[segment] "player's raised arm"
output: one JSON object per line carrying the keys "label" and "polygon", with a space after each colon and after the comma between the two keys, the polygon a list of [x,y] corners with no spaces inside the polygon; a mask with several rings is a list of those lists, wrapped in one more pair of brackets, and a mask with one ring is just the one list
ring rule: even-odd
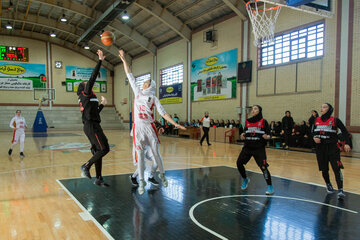
{"label": "player's raised arm", "polygon": [[102,51],[100,50],[98,50],[97,53],[99,57],[99,60],[94,70],[93,71],[91,76],[88,82],[85,87],[84,93],[87,95],[90,95],[95,82],[97,77],[99,73],[102,62],[105,58]]}
{"label": "player's raised arm", "polygon": [[140,88],[136,85],[134,76],[133,75],[130,70],[130,68],[125,57],[125,53],[123,49],[119,50],[119,56],[123,63],[124,69],[124,70],[132,88],[134,93],[136,96],[140,94],[141,94],[141,92]]}

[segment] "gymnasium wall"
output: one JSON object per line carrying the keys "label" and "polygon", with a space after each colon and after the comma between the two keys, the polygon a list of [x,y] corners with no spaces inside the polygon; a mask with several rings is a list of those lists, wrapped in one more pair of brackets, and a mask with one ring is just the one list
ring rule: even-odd
{"label": "gymnasium wall", "polygon": [[[186,120],[187,116],[187,104],[188,90],[187,92],[189,82],[187,72],[188,71],[187,66],[187,43],[185,40],[181,40],[174,43],[159,49],[158,48],[157,55],[157,84],[158,90],[160,86],[160,70],[164,68],[179,64],[183,64],[183,73],[182,96],[182,103],[165,104],[163,105],[165,109],[168,113],[172,115],[176,113],[180,119],[180,121]],[[157,95],[159,95],[159,90],[157,91]]]}
{"label": "gymnasium wall", "polygon": [[359,108],[360,98],[360,1],[354,1],[354,15],[353,36],[352,67],[352,71],[351,100],[351,105],[350,126],[360,126],[360,112]]}
{"label": "gymnasium wall", "polygon": [[[56,100],[53,105],[71,105],[78,106],[76,93],[72,92],[66,92],[66,86],[62,86],[61,82],[65,81],[65,67],[69,66],[92,67],[96,67],[96,62],[88,58],[69,49],[53,44],[51,44],[50,51],[48,54],[50,54],[52,65],[52,76],[53,86],[56,90]],[[0,44],[10,46],[20,46],[29,48],[29,63],[38,64],[45,64],[46,71],[47,71],[47,57],[46,42],[24,38],[2,35],[1,38]],[[39,104],[33,101],[33,91],[22,91],[0,90],[0,105],[23,104]],[[107,72],[107,93],[97,93],[98,97],[102,95],[108,99],[108,105],[112,105],[112,78],[108,69]],[[63,65],[63,69],[55,69],[55,61],[62,61]],[[46,73],[48,81],[49,80],[48,71]],[[21,97],[18,97],[20,93]]]}
{"label": "gymnasium wall", "polygon": [[315,109],[319,111],[322,103],[328,102],[334,105],[335,81],[336,32],[336,23],[337,25],[336,11],[333,18],[324,18],[314,15],[288,9],[283,7],[276,23],[276,32],[282,32],[299,26],[318,21],[324,21],[325,25],[324,54],[320,59],[261,69],[257,68],[257,53],[258,49],[253,45],[253,35],[251,32],[250,45],[250,57],[254,64],[253,71],[253,80],[249,85],[249,105],[258,104],[263,107],[264,117],[268,120],[281,120],[286,110],[290,110],[294,119],[294,121],[298,123],[303,120],[308,120],[311,110]]}
{"label": "gymnasium wall", "polygon": [[[215,25],[213,29],[217,30],[217,44],[213,48],[211,43],[203,43],[203,31],[213,28],[212,27],[205,29],[192,35],[192,60],[194,60],[231,50],[237,47],[238,51],[238,62],[241,62],[242,50],[242,23],[240,18],[236,16],[228,20]],[[210,101],[196,102],[192,102],[192,119],[201,119],[203,116],[205,111],[209,111],[209,115],[214,119],[230,119],[238,120],[239,116],[236,111],[236,107],[240,107],[240,84],[237,83],[236,98],[231,99]]]}

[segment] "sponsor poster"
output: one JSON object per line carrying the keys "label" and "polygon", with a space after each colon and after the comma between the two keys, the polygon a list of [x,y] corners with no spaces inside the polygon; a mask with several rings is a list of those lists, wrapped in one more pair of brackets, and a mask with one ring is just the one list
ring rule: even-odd
{"label": "sponsor poster", "polygon": [[33,88],[46,88],[46,82],[41,81],[42,77],[44,77],[46,72],[45,68],[45,64],[16,63],[8,62],[0,62],[0,90],[33,90]]}
{"label": "sponsor poster", "polygon": [[182,83],[178,83],[180,84],[175,84],[167,86],[161,86],[159,89],[159,96],[160,102],[161,104],[180,103],[182,102]]}
{"label": "sponsor poster", "polygon": [[[66,91],[69,92],[77,92],[78,87],[80,83],[80,82],[89,80],[94,69],[94,67],[82,67],[70,66],[66,66]],[[93,88],[93,92],[107,92],[106,72],[106,68],[100,68],[100,70]]]}
{"label": "sponsor poster", "polygon": [[217,54],[209,57],[196,60],[191,62],[191,101],[203,101],[225,99],[236,98],[236,86],[237,64],[237,48],[229,51]]}

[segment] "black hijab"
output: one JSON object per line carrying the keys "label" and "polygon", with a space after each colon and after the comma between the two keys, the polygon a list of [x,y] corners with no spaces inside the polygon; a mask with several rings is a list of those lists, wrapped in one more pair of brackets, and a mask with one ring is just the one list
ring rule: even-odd
{"label": "black hijab", "polygon": [[321,116],[321,120],[324,122],[328,120],[331,116],[333,112],[334,109],[333,108],[331,104],[327,103],[324,104],[328,105],[329,108],[327,112]]}
{"label": "black hijab", "polygon": [[86,85],[82,82],[81,82],[78,87],[77,93],[78,97],[80,95],[83,90],[84,92],[85,86]]}
{"label": "black hijab", "polygon": [[263,118],[262,113],[262,107],[259,105],[255,105],[253,106],[257,106],[259,110],[259,113],[255,116],[252,117],[248,119],[248,122],[254,123],[259,121]]}

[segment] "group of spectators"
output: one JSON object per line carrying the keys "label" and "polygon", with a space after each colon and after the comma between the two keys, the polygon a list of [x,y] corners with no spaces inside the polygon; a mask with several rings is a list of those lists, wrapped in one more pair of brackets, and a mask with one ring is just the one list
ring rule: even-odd
{"label": "group of spectators", "polygon": [[311,117],[306,121],[302,121],[298,124],[295,123],[291,115],[291,111],[286,111],[284,116],[281,121],[276,121],[278,122],[272,121],[270,124],[270,130],[272,137],[280,137],[281,141],[284,148],[292,147],[313,148],[315,144],[311,135],[313,125],[316,119],[319,115],[317,111],[313,110],[311,113]]}

